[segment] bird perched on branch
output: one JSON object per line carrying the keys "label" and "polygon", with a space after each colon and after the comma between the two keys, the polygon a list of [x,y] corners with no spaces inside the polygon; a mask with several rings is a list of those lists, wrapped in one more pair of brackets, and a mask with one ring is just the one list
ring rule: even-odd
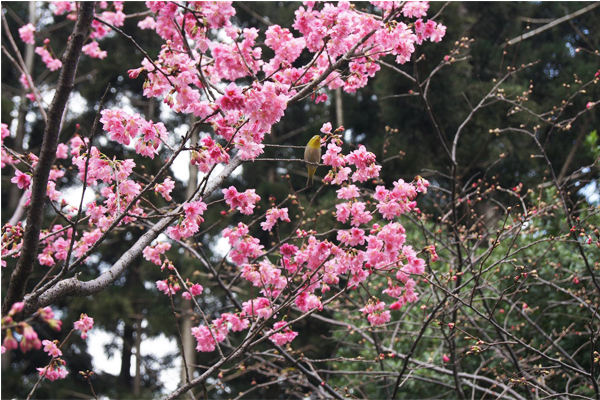
{"label": "bird perched on branch", "polygon": [[310,140],[307,145],[305,149],[304,158],[308,172],[308,176],[307,187],[312,186],[313,182],[313,177],[317,168],[317,164],[320,162],[321,156],[321,137],[318,135],[314,135]]}

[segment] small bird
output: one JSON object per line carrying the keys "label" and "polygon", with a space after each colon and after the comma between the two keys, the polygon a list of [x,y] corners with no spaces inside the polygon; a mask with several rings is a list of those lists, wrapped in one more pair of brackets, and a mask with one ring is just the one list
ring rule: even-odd
{"label": "small bird", "polygon": [[[321,137],[318,135],[314,135],[310,140],[307,145],[305,149],[304,157],[304,161],[308,163],[319,163],[321,158]],[[312,186],[313,182],[313,177],[317,168],[317,165],[310,164],[306,164],[308,172],[308,176],[307,187]]]}

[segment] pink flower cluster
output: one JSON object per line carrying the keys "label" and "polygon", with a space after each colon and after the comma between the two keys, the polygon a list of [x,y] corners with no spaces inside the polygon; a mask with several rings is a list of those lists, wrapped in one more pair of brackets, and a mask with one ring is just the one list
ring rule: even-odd
{"label": "pink flower cluster", "polygon": [[268,210],[266,214],[266,221],[262,222],[261,225],[262,229],[266,231],[271,231],[278,219],[285,222],[290,222],[288,214],[288,209],[286,208],[279,209],[275,207]]}
{"label": "pink flower cluster", "polygon": [[247,226],[240,222],[237,227],[224,229],[222,234],[224,238],[227,238],[232,248],[229,254],[234,263],[240,265],[248,263],[249,260],[257,258],[263,254],[264,246],[261,245],[259,240],[249,235],[249,230]]}
{"label": "pink flower cluster", "polygon": [[74,323],[74,329],[81,331],[81,335],[82,339],[86,339],[87,337],[87,332],[92,329],[94,322],[93,318],[90,317],[86,314],[81,314],[80,319]]}
{"label": "pink flower cluster", "polygon": [[181,289],[178,282],[173,283],[170,279],[164,279],[166,280],[162,280],[156,281],[156,286],[158,290],[169,296],[175,295],[180,289]]}
{"label": "pink flower cluster", "polygon": [[[115,11],[105,11],[98,16],[103,20],[117,27],[124,25],[125,15],[122,11],[123,7],[123,1],[116,1],[112,3]],[[49,39],[44,39],[45,46],[36,48],[35,52],[41,56],[42,60],[50,71],[54,71],[62,67],[62,61],[53,57],[47,47],[49,47]],[[57,1],[53,3],[55,7],[54,14],[57,15],[68,13],[67,18],[72,20],[76,20],[76,6],[74,2],[62,1]],[[83,52],[90,57],[102,59],[107,56],[107,52],[100,50],[98,42],[94,40],[81,48]],[[90,39],[99,39],[105,37],[112,29],[94,19],[92,23],[92,31],[90,35]],[[19,28],[19,34],[23,42],[34,45],[35,41],[34,33],[37,29],[30,23]],[[109,6],[107,2],[103,1],[99,3],[101,9],[105,9]]]}
{"label": "pink flower cluster", "polygon": [[62,356],[62,352],[57,346],[58,341],[55,341],[43,340],[41,345],[44,345],[44,351],[54,358],[54,357],[58,357]]}
{"label": "pink flower cluster", "polygon": [[372,325],[382,325],[390,321],[391,315],[389,310],[384,310],[386,305],[385,303],[380,301],[377,299],[371,299],[364,308],[360,309],[367,317],[367,318]]}
{"label": "pink flower cluster", "polygon": [[[330,183],[336,185],[341,185],[350,179],[354,182],[364,182],[370,179],[377,178],[382,167],[376,163],[376,156],[371,152],[367,151],[364,145],[360,145],[358,149],[345,156],[342,153],[341,140],[335,139],[327,145],[327,150],[322,158],[324,164],[333,167],[324,179],[325,183]],[[342,198],[353,198],[359,196],[355,189],[350,189],[351,191],[346,190],[342,192]],[[357,167],[354,173],[349,166],[353,166]],[[341,126],[337,131],[344,130]],[[326,130],[331,130],[329,125]]]}
{"label": "pink flower cluster", "polygon": [[236,332],[246,329],[249,325],[249,321],[246,317],[246,313],[243,312],[239,314],[223,313],[221,317],[213,320],[210,327],[203,325],[191,329],[192,334],[197,341],[196,351],[209,352],[214,351],[216,347],[215,338],[217,342],[222,342],[226,338],[230,331]]}
{"label": "pink flower cluster", "polygon": [[161,141],[166,139],[168,134],[163,123],[154,123],[151,121],[146,121],[137,114],[131,115],[122,110],[110,110],[106,109],[101,112],[102,117],[99,121],[103,123],[103,129],[109,133],[111,139],[121,144],[128,145],[139,133],[140,137],[137,139],[135,147],[137,154],[153,159],[155,154],[158,154],[158,147]]}
{"label": "pink flower cluster", "polygon": [[34,330],[29,324],[24,324],[22,331],[22,337],[20,343],[20,348],[22,352],[26,352],[33,349],[39,350],[41,347],[41,343],[36,332]]}
{"label": "pink flower cluster", "polygon": [[259,318],[267,319],[272,315],[273,311],[270,300],[264,297],[260,297],[247,301],[242,304],[243,308],[243,312],[247,315],[252,316],[256,316]]}
{"label": "pink flower cluster", "polygon": [[[14,162],[13,157],[8,154],[4,148],[2,148],[1,151],[1,155],[0,168],[4,168],[7,164],[13,164]],[[1,131],[0,140],[0,145],[1,147],[4,142],[5,138],[10,136],[10,132],[8,128],[8,124],[2,123],[0,125],[0,133]]]}
{"label": "pink flower cluster", "polygon": [[[125,15],[123,12],[123,1],[112,1],[112,8],[116,11],[105,11],[98,15],[99,18],[117,27],[124,26]],[[75,2],[63,1],[55,1],[51,3],[55,6],[54,15],[62,15],[67,13],[67,18],[71,20],[77,20],[77,15],[76,13],[77,7]],[[90,39],[99,39],[104,37],[113,30],[97,20],[92,20],[92,30],[90,34]],[[100,1],[98,4],[100,9],[107,9],[109,6],[108,2],[104,1]]]}
{"label": "pink flower cluster", "polygon": [[161,242],[153,246],[147,246],[143,251],[143,256],[146,260],[151,262],[157,265],[161,265],[163,263],[160,256],[162,255],[171,248],[171,244],[166,242]]}
{"label": "pink flower cluster", "polygon": [[183,207],[186,217],[179,221],[176,226],[167,228],[167,234],[171,239],[176,240],[189,237],[198,232],[200,224],[205,220],[201,217],[208,207],[205,203],[200,200],[200,201],[186,203]]}
{"label": "pink flower cluster", "polygon": [[201,139],[201,146],[199,151],[192,151],[191,160],[191,165],[197,165],[199,170],[204,173],[208,173],[215,164],[222,163],[228,163],[230,158],[229,154],[223,149],[221,145],[212,140],[210,137],[207,136]]}
{"label": "pink flower cluster", "polygon": [[41,316],[42,321],[48,324],[50,328],[56,331],[60,331],[62,326],[62,321],[59,320],[54,318],[55,315],[50,307],[46,307],[44,308],[38,310],[38,311],[40,318]]}
{"label": "pink flower cluster", "polygon": [[[281,331],[277,333],[270,335],[269,339],[277,345],[281,346],[292,341],[296,337],[298,336],[298,332],[292,331],[291,327],[287,326]],[[280,321],[275,323],[273,327],[273,331],[277,330],[287,325],[286,321]]]}
{"label": "pink flower cluster", "polygon": [[41,56],[43,61],[46,65],[47,68],[51,71],[55,71],[61,68],[62,64],[61,60],[54,58],[50,53],[47,48],[49,45],[49,39],[45,39],[45,46],[41,47],[36,47],[35,53]]}
{"label": "pink flower cluster", "polygon": [[[385,3],[373,2],[385,10],[384,17],[401,10],[405,18],[418,18],[414,28],[402,22],[389,21],[358,11],[347,2],[327,3],[317,8],[312,1],[296,10],[293,28],[301,34],[297,38],[291,31],[278,25],[271,25],[265,32],[265,45],[274,51],[274,57],[264,61],[261,47],[256,45],[259,34],[256,28],[235,29],[229,19],[236,13],[230,2],[196,3],[191,6],[196,12],[201,12],[206,23],[200,26],[191,12],[173,3],[160,1],[146,3],[155,17],[147,17],[138,24],[141,28],[154,30],[166,42],[153,64],[144,59],[140,68],[128,71],[133,80],[145,72],[144,94],[149,97],[161,97],[176,112],[192,113],[213,125],[216,134],[230,141],[235,136],[234,147],[243,160],[252,160],[262,153],[264,136],[279,121],[286,109],[288,100],[297,93],[298,87],[309,84],[322,74],[330,74],[323,85],[331,89],[342,87],[349,93],[363,87],[380,68],[376,61],[386,54],[396,55],[398,63],[409,61],[416,45],[427,39],[439,42],[446,29],[435,22],[422,20],[429,6],[427,2],[410,2],[392,7]],[[193,151],[192,160],[204,173],[217,163],[228,162],[231,148],[223,149],[211,142],[202,144],[202,151]],[[337,71],[331,72],[328,68],[353,48],[360,56],[351,58],[348,72],[344,75]],[[357,170],[351,179],[359,182],[378,176],[379,166],[370,164]],[[209,95],[206,82],[199,81],[202,76],[212,85],[229,82],[222,95]],[[302,67],[293,67],[304,49],[315,54],[313,61]],[[256,80],[244,89],[234,82],[241,78],[256,77],[260,72],[269,78],[261,81]],[[340,184],[346,180],[349,173],[343,166],[343,159],[329,161],[341,170],[335,183]],[[175,25],[185,27],[187,37],[191,40],[192,52],[188,51]],[[208,34],[211,29],[223,29],[226,39],[214,40]],[[116,25],[121,22],[105,17],[106,12],[101,16]],[[316,101],[321,101],[326,94],[321,92]],[[360,149],[354,158],[363,157]]]}
{"label": "pink flower cluster", "polygon": [[15,170],[15,176],[11,179],[11,183],[16,184],[19,189],[22,189],[27,190],[29,187],[31,183],[31,175],[27,173],[24,173],[18,170]]}
{"label": "pink flower cluster", "polygon": [[255,189],[249,189],[242,193],[239,193],[235,187],[231,185],[231,187],[222,190],[226,203],[232,210],[236,209],[243,214],[250,215],[254,212],[255,203],[259,202],[261,197],[256,194]]}
{"label": "pink flower cluster", "polygon": [[277,297],[281,292],[283,288],[287,287],[288,282],[285,276],[282,276],[282,270],[276,267],[267,260],[262,260],[258,266],[247,264],[243,265],[242,270],[242,277],[251,282],[252,282],[255,287],[262,287],[261,294],[273,297]]}
{"label": "pink flower cluster", "polygon": [[313,294],[305,291],[298,296],[295,302],[296,306],[303,312],[308,312],[315,309],[322,310],[323,306],[320,298]]}
{"label": "pink flower cluster", "polygon": [[103,59],[107,56],[107,52],[100,49],[97,41],[92,41],[92,42],[88,44],[83,46],[82,49],[83,53],[93,58]]}
{"label": "pink flower cluster", "polygon": [[[39,350],[43,346],[32,326],[26,322],[13,323],[13,317],[23,309],[24,302],[18,302],[13,304],[7,315],[3,316],[1,322],[3,331],[6,332],[3,342],[3,346],[5,350],[13,350],[19,348],[24,353],[33,349]],[[43,322],[47,322],[51,328],[60,331],[60,321],[54,320],[53,317],[54,315],[49,307],[39,310],[39,315]],[[17,332],[20,336],[20,343],[13,334],[13,330]]]}
{"label": "pink flower cluster", "polygon": [[189,281],[188,284],[189,291],[184,292],[181,296],[187,300],[191,300],[192,296],[199,296],[203,291],[203,287],[199,284],[189,284]]}
{"label": "pink flower cluster", "polygon": [[30,23],[29,23],[19,28],[19,34],[22,41],[27,44],[34,45],[35,43],[34,32],[36,32],[36,28]]}
{"label": "pink flower cluster", "polygon": [[60,379],[64,379],[69,373],[64,366],[66,364],[64,360],[60,359],[56,359],[51,362],[49,366],[42,368],[37,368],[39,375],[51,381],[54,381]]}
{"label": "pink flower cluster", "polygon": [[391,220],[417,207],[414,199],[419,192],[426,193],[429,183],[421,177],[417,183],[416,187],[406,182],[401,179],[393,183],[394,187],[391,191],[382,186],[377,186],[373,198],[378,201],[377,209],[382,216],[386,219]]}
{"label": "pink flower cluster", "polygon": [[173,199],[170,195],[171,191],[175,188],[175,183],[170,177],[166,177],[163,182],[162,184],[156,184],[154,190],[156,194],[160,194],[165,200],[170,201]]}

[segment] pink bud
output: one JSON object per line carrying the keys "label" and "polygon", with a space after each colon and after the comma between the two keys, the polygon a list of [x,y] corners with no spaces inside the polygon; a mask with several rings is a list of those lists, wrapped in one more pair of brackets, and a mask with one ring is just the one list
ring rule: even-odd
{"label": "pink bud", "polygon": [[450,359],[445,353],[442,358],[444,363],[446,363],[450,361]]}

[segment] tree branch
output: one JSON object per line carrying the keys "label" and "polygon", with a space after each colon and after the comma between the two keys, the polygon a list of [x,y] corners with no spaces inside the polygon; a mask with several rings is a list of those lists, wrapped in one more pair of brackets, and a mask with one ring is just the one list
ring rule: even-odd
{"label": "tree branch", "polygon": [[518,37],[512,39],[508,41],[505,45],[505,47],[510,46],[517,43],[521,41],[529,38],[549,29],[564,22],[586,13],[590,11],[599,6],[600,6],[600,2],[596,2],[588,6],[573,13],[557,19],[541,27],[527,33]]}
{"label": "tree branch", "polygon": [[[143,249],[147,246],[165,229],[175,220],[178,218],[177,213],[183,209],[183,203],[169,216],[163,218],[151,229],[142,236],[130,249],[126,251],[112,267],[95,279],[85,282],[79,281],[77,277],[69,278],[58,283],[37,298],[30,296],[25,297],[25,303],[22,314],[27,315],[42,307],[49,305],[67,296],[88,296],[99,292],[115,281],[118,277],[131,263],[135,259],[142,253]],[[207,185],[204,195],[205,198],[210,196],[214,191],[220,187],[223,183],[243,161],[236,155],[218,176]]]}

